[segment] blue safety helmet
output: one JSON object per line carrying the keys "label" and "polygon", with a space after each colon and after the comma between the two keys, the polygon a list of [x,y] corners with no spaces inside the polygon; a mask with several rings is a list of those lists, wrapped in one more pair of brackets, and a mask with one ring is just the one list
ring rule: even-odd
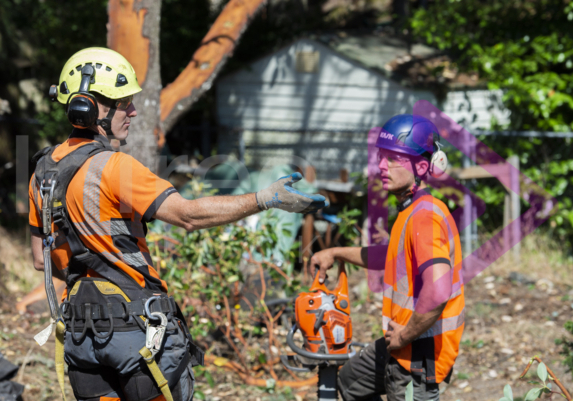
{"label": "blue safety helmet", "polygon": [[386,122],[380,130],[376,144],[376,147],[415,157],[424,157],[430,160],[435,148],[435,142],[439,141],[438,129],[431,121],[424,117],[417,115],[405,114],[401,114],[393,117]]}

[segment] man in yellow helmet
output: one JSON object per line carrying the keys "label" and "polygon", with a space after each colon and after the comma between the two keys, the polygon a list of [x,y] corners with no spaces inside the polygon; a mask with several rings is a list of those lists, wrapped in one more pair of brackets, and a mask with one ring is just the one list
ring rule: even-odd
{"label": "man in yellow helmet", "polygon": [[[208,197],[190,201],[182,198],[169,182],[158,177],[131,156],[113,150],[108,139],[113,137],[122,141],[128,136],[131,119],[138,115],[131,98],[141,90],[132,67],[124,57],[109,49],[89,48],[76,53],[65,65],[58,85],[50,88],[50,95],[65,105],[68,118],[75,128],[65,143],[42,150],[35,157],[37,167],[30,183],[30,224],[35,269],[45,271],[47,293],[57,338],[56,365],[62,390],[64,350],[71,385],[78,400],[121,400],[138,401],[161,400],[191,400],[193,392],[193,366],[202,363],[202,353],[192,342],[185,321],[176,303],[167,295],[168,287],[154,268],[145,239],[147,221],[158,219],[191,231],[232,222],[270,208],[278,208],[292,212],[311,212],[326,205],[324,197],[302,193],[291,186],[302,177],[297,173],[283,178],[257,193],[235,196]],[[66,280],[67,288],[62,305],[58,308],[51,282],[52,272]],[[37,336],[42,343],[51,331],[51,326]]]}

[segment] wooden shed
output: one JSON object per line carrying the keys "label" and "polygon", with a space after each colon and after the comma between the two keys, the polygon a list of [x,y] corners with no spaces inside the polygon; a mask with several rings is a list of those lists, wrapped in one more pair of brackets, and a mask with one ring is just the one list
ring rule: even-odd
{"label": "wooden shed", "polygon": [[299,40],[253,63],[246,68],[219,79],[216,87],[218,124],[220,128],[218,142],[218,154],[235,154],[249,166],[255,168],[287,163],[303,166],[307,163],[315,166],[318,180],[338,180],[342,168],[349,172],[362,171],[367,163],[367,134],[370,128],[378,126],[395,114],[412,112],[415,102],[424,99],[435,104],[455,120],[470,128],[489,128],[492,118],[502,124],[508,121],[509,113],[501,106],[501,92],[472,88],[450,89],[440,102],[431,90],[419,88],[416,82],[397,80],[392,73],[392,65],[410,59],[427,59],[437,55],[437,50],[421,45],[413,45],[408,53],[406,42],[381,34],[364,36],[338,35],[324,35]]}

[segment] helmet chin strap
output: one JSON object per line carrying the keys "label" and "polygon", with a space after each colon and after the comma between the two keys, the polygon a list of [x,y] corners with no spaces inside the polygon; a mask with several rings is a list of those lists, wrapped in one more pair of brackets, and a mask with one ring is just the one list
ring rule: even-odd
{"label": "helmet chin strap", "polygon": [[[114,139],[115,139],[115,136],[112,131],[111,127],[113,118],[117,109],[115,107],[111,107],[106,117],[102,119],[98,119],[97,121],[97,125],[102,127],[104,130],[109,140]],[[125,145],[126,143],[125,139],[121,140],[119,140],[121,146]]]}

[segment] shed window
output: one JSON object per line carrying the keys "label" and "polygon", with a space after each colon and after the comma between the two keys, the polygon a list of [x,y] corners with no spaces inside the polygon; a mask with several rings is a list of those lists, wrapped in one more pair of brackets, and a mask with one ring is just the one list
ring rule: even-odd
{"label": "shed window", "polygon": [[319,66],[319,60],[320,60],[318,51],[311,52],[307,51],[297,51],[296,54],[296,71],[300,73],[314,73],[318,72]]}

